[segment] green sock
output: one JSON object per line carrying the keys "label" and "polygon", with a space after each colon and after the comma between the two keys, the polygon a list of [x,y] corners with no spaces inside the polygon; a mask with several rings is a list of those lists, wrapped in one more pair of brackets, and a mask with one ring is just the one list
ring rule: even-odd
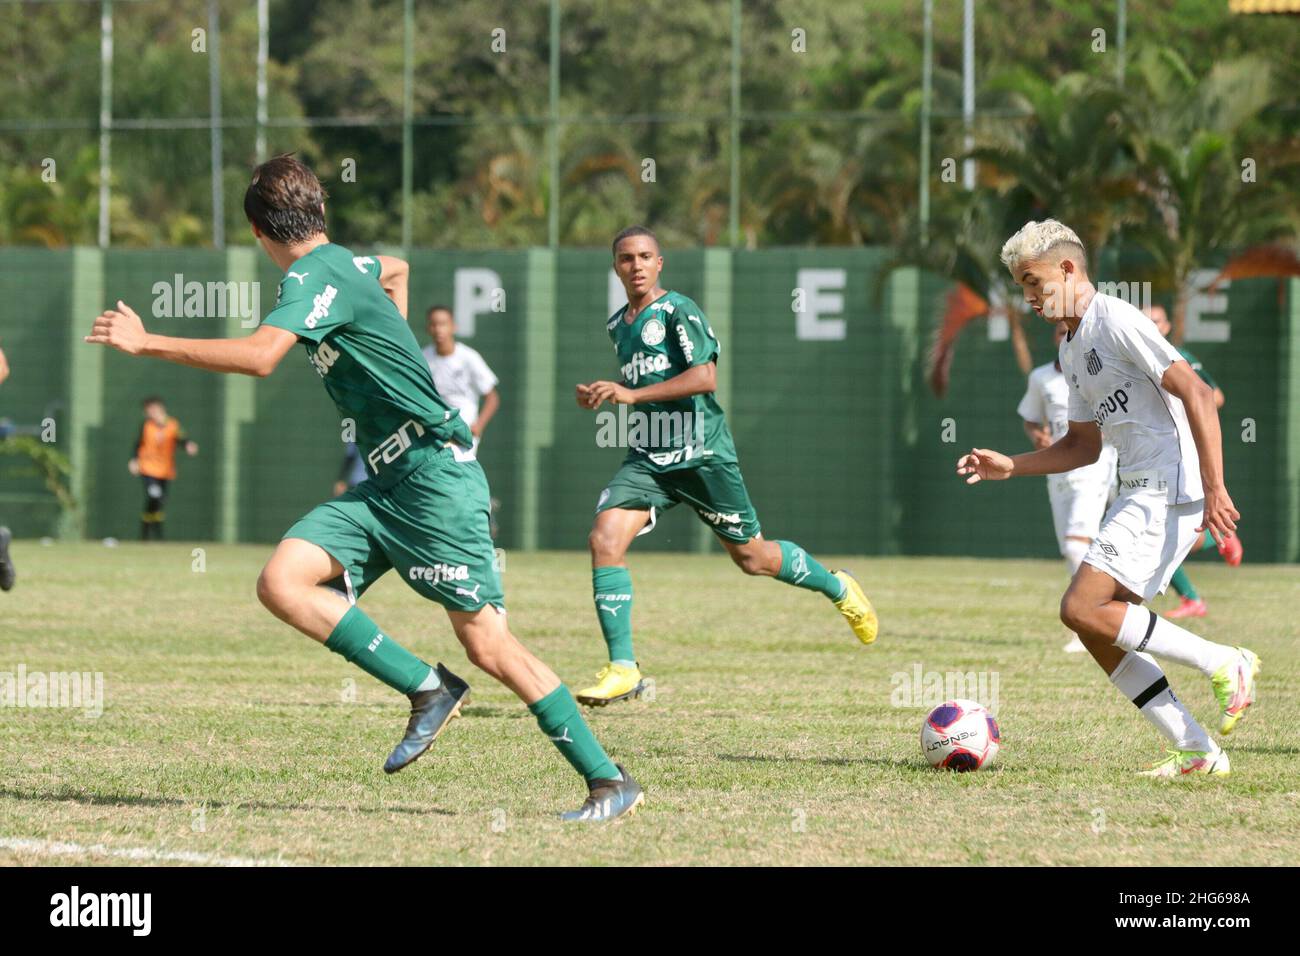
{"label": "green sock", "polygon": [[565,758],[586,780],[619,778],[620,774],[601,746],[580,714],[576,703],[567,686],[562,684],[552,692],[527,707],[535,717],[539,727],[556,746]]}
{"label": "green sock", "polygon": [[779,581],[799,587],[820,592],[832,600],[837,600],[842,597],[845,589],[844,584],[833,575],[812,556],[799,546],[789,541],[777,540],[782,556],[781,566],[776,577]]}
{"label": "green sock", "polygon": [[635,661],[632,642],[632,582],[627,568],[619,566],[592,568],[593,597],[600,626],[607,645],[611,661]]}
{"label": "green sock", "polygon": [[1170,581],[1171,585],[1177,593],[1186,599],[1191,600],[1198,600],[1199,596],[1189,577],[1181,565],[1174,573]]}
{"label": "green sock", "polygon": [[352,606],[338,623],[325,643],[326,647],[397,691],[408,695],[425,683],[433,669],[430,665],[416,657],[394,640],[380,632],[378,625],[356,606]]}
{"label": "green sock", "polygon": [[1199,549],[1203,551],[1204,550],[1217,549],[1217,545],[1212,535],[1207,532],[1203,534],[1204,540]]}

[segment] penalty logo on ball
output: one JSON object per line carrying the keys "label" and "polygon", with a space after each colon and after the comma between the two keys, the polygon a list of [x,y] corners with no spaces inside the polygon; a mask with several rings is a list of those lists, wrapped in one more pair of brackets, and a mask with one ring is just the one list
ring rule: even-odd
{"label": "penalty logo on ball", "polygon": [[991,763],[999,750],[1001,741],[999,728],[995,719],[983,706],[974,701],[955,698],[940,705],[930,712],[921,728],[921,746],[927,761],[936,768],[965,772],[975,771]]}

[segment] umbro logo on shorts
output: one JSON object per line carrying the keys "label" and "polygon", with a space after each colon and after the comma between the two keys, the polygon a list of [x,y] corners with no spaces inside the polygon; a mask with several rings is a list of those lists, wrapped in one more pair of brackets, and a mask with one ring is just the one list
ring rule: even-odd
{"label": "umbro logo on shorts", "polygon": [[1102,363],[1095,348],[1085,353],[1085,360],[1088,373],[1095,376],[1102,370]]}
{"label": "umbro logo on shorts", "polygon": [[1100,549],[1110,557],[1116,557],[1118,553],[1117,549],[1107,542],[1100,542]]}

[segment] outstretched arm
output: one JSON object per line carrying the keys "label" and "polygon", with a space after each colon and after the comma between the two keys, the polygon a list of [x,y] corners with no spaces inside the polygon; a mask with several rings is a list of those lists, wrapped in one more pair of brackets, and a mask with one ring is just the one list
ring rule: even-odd
{"label": "outstretched arm", "polygon": [[999,480],[1021,475],[1042,475],[1066,472],[1095,462],[1099,457],[1102,444],[1100,430],[1094,421],[1070,421],[1068,431],[1061,439],[1044,449],[1011,457],[988,449],[974,449],[957,462],[957,475],[966,476],[966,483],[973,484],[982,480]]}
{"label": "outstretched arm", "polygon": [[9,376],[10,370],[5,356],[3,350],[0,350],[0,384]]}
{"label": "outstretched arm", "polygon": [[1205,498],[1203,521],[1198,531],[1208,530],[1219,545],[1236,530],[1235,521],[1241,517],[1227,492],[1224,480],[1220,423],[1212,389],[1202,381],[1185,361],[1171,363],[1162,377],[1161,385],[1171,394],[1179,398],[1183,403],[1199,458]]}
{"label": "outstretched arm", "polygon": [[270,374],[297,340],[297,336],[285,330],[264,324],[247,337],[235,339],[193,339],[157,335],[145,331],[140,317],[128,306],[119,299],[116,309],[107,310],[96,318],[90,335],[85,337],[85,342],[108,345],[130,355],[144,355],[183,365],[216,372],[239,373],[262,377]]}

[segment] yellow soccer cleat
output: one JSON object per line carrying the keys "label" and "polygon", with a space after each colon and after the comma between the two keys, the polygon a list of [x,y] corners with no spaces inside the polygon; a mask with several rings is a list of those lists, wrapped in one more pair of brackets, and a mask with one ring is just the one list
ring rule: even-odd
{"label": "yellow soccer cleat", "polygon": [[1245,648],[1237,647],[1238,652],[1234,658],[1219,668],[1212,677],[1212,688],[1221,711],[1220,734],[1225,736],[1231,733],[1238,722],[1255,699],[1256,681],[1261,668],[1261,662],[1257,655]]}
{"label": "yellow soccer cleat", "polygon": [[875,641],[878,633],[878,620],[875,610],[855,578],[846,571],[838,570],[831,573],[845,585],[844,595],[834,603],[863,644],[869,645]]}
{"label": "yellow soccer cleat", "polygon": [[1138,775],[1152,778],[1169,779],[1183,778],[1194,775],[1225,776],[1230,775],[1230,765],[1227,755],[1217,747],[1209,751],[1191,751],[1169,750],[1166,757],[1146,771],[1141,771]]}
{"label": "yellow soccer cleat", "polygon": [[578,702],[587,706],[605,706],[612,702],[639,698],[647,687],[638,667],[609,662],[597,673],[597,684],[580,691],[576,696]]}

